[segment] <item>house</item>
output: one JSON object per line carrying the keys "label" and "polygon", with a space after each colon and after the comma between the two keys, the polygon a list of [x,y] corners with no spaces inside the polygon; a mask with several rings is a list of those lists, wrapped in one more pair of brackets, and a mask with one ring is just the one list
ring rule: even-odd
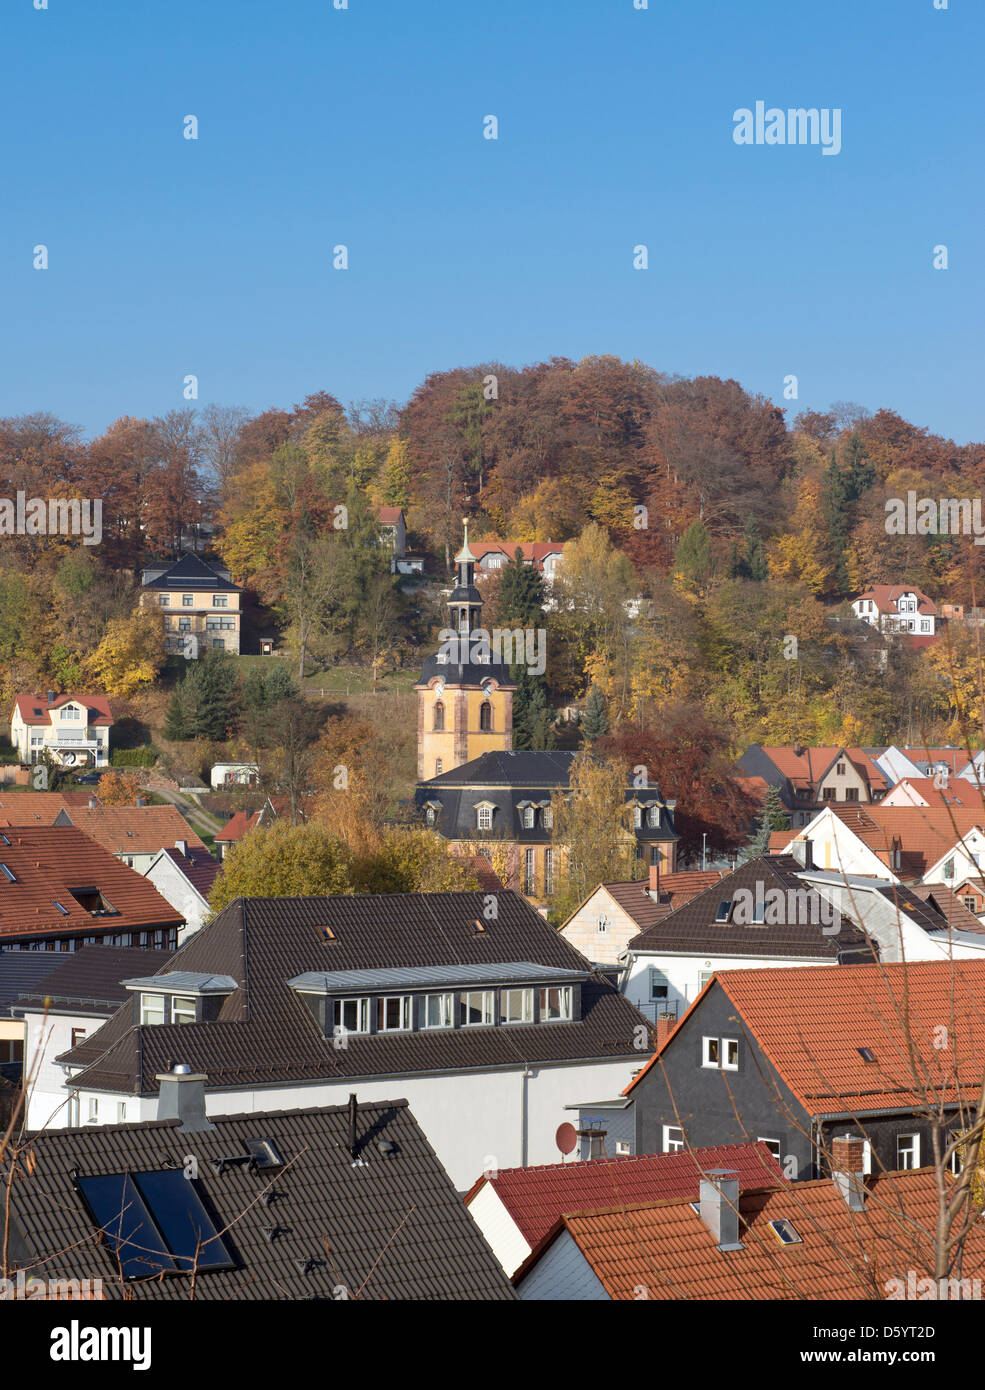
{"label": "house", "polygon": [[114,720],[109,700],[105,695],[57,695],[50,690],[45,696],[26,695],[16,696],[10,722],[10,741],[17,751],[22,764],[36,764],[47,753],[62,767],[77,769],[108,766],[110,733]]}
{"label": "house", "polygon": [[[120,982],[135,971],[152,973],[166,965],[171,953],[167,951],[100,946],[88,946],[68,954],[18,952],[29,961],[37,960],[46,967],[45,973],[25,986],[12,1005],[12,1015],[20,1020],[25,1042],[24,1076],[29,1088],[26,1100],[26,1126],[32,1130],[89,1122],[92,1117],[77,1114],[75,1094],[66,1091],[64,1084],[68,1071],[53,1060],[100,1027],[129,997]],[[127,1102],[125,1097],[118,1102],[113,1117],[117,1121],[127,1120]]]}
{"label": "house", "polygon": [[[980,1023],[985,958],[817,968],[724,971],[716,974],[623,1093],[633,1104],[634,1152],[670,1151],[684,1141],[689,1147],[763,1140],[793,1178],[819,1177],[828,1163],[833,1137],[847,1132],[865,1139],[865,1172],[919,1167],[932,1158],[930,1114],[938,1104],[958,1125],[960,1107],[977,1099],[985,1057],[985,1040]],[[587,1103],[578,1113],[595,1113]]]}
{"label": "house", "polygon": [[463,1205],[405,1099],[366,1100],[354,1093],[343,1106],[265,1110],[207,1120],[204,1115],[204,1078],[180,1065],[161,1074],[161,1116],[151,1123],[102,1125],[36,1134],[31,1140],[29,1168],[21,1161],[17,1181],[3,1183],[9,1195],[9,1224],[2,1235],[10,1266],[44,1278],[100,1281],[102,1298],[144,1301],[392,1300],[512,1300],[510,1283]]}
{"label": "house", "polygon": [[630,939],[624,953],[620,989],[651,1022],[667,1025],[685,1012],[715,973],[722,970],[817,966],[873,958],[873,945],[847,913],[798,876],[803,867],[793,856],[760,856],[746,862],[715,884]]}
{"label": "house", "polygon": [[702,1178],[698,1199],[599,1205],[596,1209],[561,1216],[513,1277],[520,1300],[607,1301],[719,1301],[864,1301],[878,1305],[884,1300],[979,1298],[985,1239],[980,1221],[970,1229],[958,1278],[934,1279],[933,1236],[937,1214],[936,1173],[931,1169],[863,1175],[859,1170],[860,1145],[849,1136],[834,1140],[831,1177],[788,1185],[742,1186],[734,1171],[709,1172]]}
{"label": "house", "polygon": [[133,1118],[152,1119],[158,1114],[159,1076],[168,1058],[179,1058],[207,1076],[206,1103],[209,1115],[278,1106],[334,1105],[356,1089],[365,1101],[380,1101],[398,1092],[407,1099],[451,1177],[464,1191],[490,1161],[509,1167],[552,1160],[556,1133],[567,1104],[584,1094],[617,1094],[638,1067],[651,1035],[642,1017],[518,894],[507,891],[491,899],[481,892],[236,900],[190,939],[162,972],[125,981],[133,1000],[83,1043],[57,1059],[73,1067],[70,1087],[78,1093],[80,1113],[112,1116],[120,1099],[133,1100]]}
{"label": "house", "polygon": [[[562,867],[563,847],[554,842],[552,798],[568,791],[575,752],[560,750],[507,750],[485,753],[465,764],[417,785],[414,802],[421,820],[462,852],[485,854],[501,878],[537,902],[551,895]],[[635,840],[637,856],[645,866],[659,865],[662,876],[675,870],[677,836],[672,818],[677,801],[663,799],[657,786],[642,790],[629,785],[626,789],[626,838]]]}
{"label": "house", "polygon": [[52,970],[53,958],[45,953],[4,949],[0,948],[0,1077],[19,1082],[21,1078],[24,1056],[24,1021],[13,1011],[13,1007],[22,994],[31,989]]}
{"label": "house", "polygon": [[230,786],[239,785],[254,786],[258,784],[260,773],[259,766],[255,763],[216,763],[211,767],[210,780],[213,790],[217,790]]}
{"label": "house", "polygon": [[72,951],[90,944],[175,950],[182,918],[148,881],[75,826],[38,826],[0,830],[0,946],[31,950]]}
{"label": "house", "polygon": [[906,746],[902,748],[891,746],[875,753],[875,760],[891,782],[895,783],[905,778],[933,778],[943,772],[950,780],[968,771],[969,757],[966,750],[950,746],[931,748]]}
{"label": "house", "polygon": [[23,792],[0,796],[0,827],[22,827],[38,825],[52,826],[60,812],[67,812],[76,807],[101,804],[96,797],[84,791],[67,790],[62,792]]}
{"label": "house", "polygon": [[868,589],[852,602],[851,609],[855,617],[884,633],[892,632],[906,635],[910,646],[927,645],[935,636],[940,615],[937,607],[930,598],[917,588],[903,585],[877,585]]}
{"label": "house", "polygon": [[161,849],[168,846],[188,846],[203,854],[208,854],[207,847],[173,804],[159,806],[105,807],[71,807],[60,812],[54,822],[55,826],[73,825],[138,873],[144,874]]}
{"label": "house", "polygon": [[392,572],[396,572],[400,561],[404,560],[406,553],[406,540],[407,532],[405,516],[402,507],[382,506],[377,509],[376,516],[381,537],[391,547],[393,554],[391,565]]}
{"label": "house", "polygon": [[260,826],[266,826],[272,823],[279,813],[279,803],[275,804],[270,798],[266,798],[260,809],[252,813],[241,811],[234,813],[219,833],[214,836],[214,841],[220,860],[224,859],[229,849],[239,841],[248,831]]}
{"label": "house", "polygon": [[886,775],[871,756],[863,748],[831,746],[811,748],[802,745],[770,746],[751,744],[739,760],[738,767],[745,776],[759,778],[778,789],[780,800],[795,829],[808,823],[824,805],[843,803],[855,804],[879,801],[890,787]]}
{"label": "house", "polygon": [[808,848],[814,866],[850,874],[871,875],[910,882],[950,880],[956,874],[978,875],[977,860],[985,851],[981,830],[985,815],[982,805],[947,805],[921,807],[909,806],[829,807],[795,835],[780,831],[771,836],[770,848],[788,851],[799,842]]}
{"label": "house", "polygon": [[187,553],[171,565],[160,564],[143,569],[139,603],[141,610],[161,612],[163,616],[166,652],[195,659],[209,649],[239,654],[241,638],[241,589],[231,582],[229,570],[220,564],[207,562],[198,555]]}
{"label": "house", "polygon": [[558,929],[567,941],[594,963],[603,966],[618,966],[623,959],[626,948],[633,937],[724,877],[723,870],[687,871],[661,874],[658,865],[650,865],[648,880],[600,884]]}
{"label": "house", "polygon": [[739,1144],[672,1153],[494,1170],[479,1177],[464,1201],[507,1274],[513,1275],[564,1214],[607,1206],[676,1200],[697,1201],[702,1175],[723,1168],[737,1172],[740,1189],[786,1184],[781,1168],[765,1145]]}
{"label": "house", "polygon": [[178,947],[184,945],[188,938],[201,928],[210,911],[208,898],[222,865],[205,850],[194,847],[185,840],[173,846],[160,849],[143,874],[162,896],[184,918],[184,925],[178,931]]}
{"label": "house", "polygon": [[523,564],[539,569],[547,586],[552,585],[563,554],[563,543],[541,542],[490,541],[472,543],[472,549],[476,558],[477,577],[482,577],[499,571],[507,564],[515,560],[517,550],[520,550]]}
{"label": "house", "polygon": [[955,806],[962,807],[978,807],[985,816],[985,804],[980,790],[962,774],[953,779],[947,771],[937,773],[932,777],[902,777],[887,794],[880,804],[884,807],[939,807]]}

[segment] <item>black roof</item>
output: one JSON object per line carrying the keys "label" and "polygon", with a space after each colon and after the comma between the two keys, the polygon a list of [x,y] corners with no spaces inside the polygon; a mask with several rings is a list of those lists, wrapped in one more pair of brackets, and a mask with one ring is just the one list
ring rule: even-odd
{"label": "black roof", "polygon": [[[179,1273],[121,1282],[112,1247],[89,1214],[76,1183],[90,1176],[171,1171],[183,1180],[189,1157],[197,1160],[196,1192],[225,1243],[235,1267],[197,1272],[195,1300],[337,1299],[345,1295],[366,1300],[509,1300],[515,1296],[508,1280],[403,1099],[359,1105],[356,1120],[357,1164],[350,1153],[348,1107],[330,1107],[214,1117],[212,1130],[185,1132],[177,1119],[37,1133],[30,1141],[33,1169],[11,1185],[11,1261],[30,1277],[102,1279],[104,1297],[162,1301],[189,1300],[189,1274]],[[283,1166],[259,1170],[237,1162],[216,1173],[218,1159],[248,1155],[247,1140],[270,1141]]]}
{"label": "black roof", "polygon": [[[447,839],[483,841],[501,839],[535,844],[552,842],[552,831],[544,828],[538,815],[532,828],[524,827],[519,813],[524,802],[549,803],[552,793],[568,787],[575,752],[559,750],[499,750],[486,753],[436,777],[417,784],[414,801],[419,813],[423,813],[430,802],[436,809],[435,830]],[[627,787],[625,800],[657,805],[660,809],[658,826],[643,825],[635,831],[638,843],[675,841],[677,837],[671,811],[665,807],[659,789],[655,784],[643,789]],[[477,834],[476,806],[490,800],[495,806],[492,833]]]}
{"label": "black roof", "polygon": [[440,679],[450,686],[481,686],[485,680],[493,680],[500,687],[516,688],[516,684],[511,675],[509,667],[505,665],[489,663],[455,663],[439,660],[439,656],[435,654],[425,658],[422,667],[422,674],[417,686],[426,686],[434,679]]}
{"label": "black roof", "polygon": [[12,1007],[22,994],[33,989],[41,979],[50,974],[55,963],[53,953],[24,950],[0,950],[0,1018],[12,1017]]}
{"label": "black roof", "polygon": [[[757,956],[835,958],[846,952],[868,952],[871,948],[865,935],[855,923],[832,906],[824,904],[825,915],[831,912],[828,923],[801,920],[814,915],[809,906],[812,899],[820,910],[821,902],[810,885],[796,876],[803,868],[791,854],[755,857],[630,940],[627,948],[633,951],[658,951]],[[775,889],[784,893],[782,922],[751,925],[716,921],[720,904],[731,900],[738,888],[751,891],[754,900]],[[797,898],[786,898],[787,890],[796,890]]]}
{"label": "black roof", "polygon": [[144,974],[157,974],[174,955],[170,951],[93,945],[68,954],[60,953],[57,958],[48,953],[42,957],[48,966],[48,972],[21,993],[14,1006],[17,1012],[43,1010],[46,998],[51,999],[51,1011],[109,1016],[130,996],[120,981]]}
{"label": "black roof", "polygon": [[143,588],[169,590],[184,588],[193,590],[194,588],[216,590],[239,591],[236,585],[219,574],[215,568],[195,554],[186,553],[159,576],[144,583]]}
{"label": "black roof", "polygon": [[206,1073],[213,1088],[355,1078],[639,1056],[635,1033],[644,1020],[607,980],[593,973],[582,988],[580,1018],[567,1022],[347,1036],[344,1049],[325,1037],[302,998],[286,982],[307,972],[527,961],[579,972],[590,971],[589,963],[515,891],[496,893],[497,917],[486,920],[489,895],[478,892],[291,898],[237,899],[173,955],[167,969],[231,975],[240,986],[224,999],[216,1021],[137,1027],[129,1004],[60,1059],[88,1069],[72,1077],[72,1086],[149,1095],[159,1089],[155,1078],[177,1058]]}

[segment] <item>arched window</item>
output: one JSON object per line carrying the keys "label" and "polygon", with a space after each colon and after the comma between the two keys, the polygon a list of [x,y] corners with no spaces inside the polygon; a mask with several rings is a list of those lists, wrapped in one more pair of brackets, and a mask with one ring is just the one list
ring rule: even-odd
{"label": "arched window", "polygon": [[479,716],[479,725],[481,731],[492,731],[492,707],[490,701],[485,701],[480,705]]}
{"label": "arched window", "polygon": [[528,806],[523,809],[523,824],[524,828],[533,828],[535,824],[535,812],[533,806]]}
{"label": "arched window", "polygon": [[443,701],[439,701],[435,703],[433,710],[433,729],[443,731],[445,727],[445,707]]}

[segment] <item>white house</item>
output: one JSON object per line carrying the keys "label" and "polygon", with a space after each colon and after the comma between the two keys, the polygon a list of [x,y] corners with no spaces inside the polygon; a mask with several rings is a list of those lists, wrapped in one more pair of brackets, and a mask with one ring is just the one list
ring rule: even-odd
{"label": "white house", "polygon": [[[803,855],[806,866],[853,876],[874,877],[898,883],[897,871],[901,866],[900,849],[894,844],[885,850],[886,832],[877,828],[863,829],[868,818],[866,808],[859,808],[856,813],[845,809],[839,817],[830,807],[825,807],[810,823],[795,833],[775,832],[771,838],[771,851]],[[853,814],[857,816],[859,824],[855,829],[845,821]],[[868,836],[869,844],[863,836]]]}
{"label": "white house", "polygon": [[901,585],[876,585],[867,590],[851,603],[852,611],[856,617],[883,632],[894,632],[927,638],[934,637],[939,614],[936,605],[921,591],[913,587]]}
{"label": "white house", "polygon": [[218,762],[211,767],[210,779],[212,788],[217,790],[233,784],[248,785],[256,785],[259,779],[260,773],[259,766],[254,763]]}
{"label": "white house", "polygon": [[180,948],[196,932],[200,929],[209,913],[208,895],[222,867],[207,851],[198,849],[184,840],[173,847],[159,850],[143,873],[165,900],[178,910],[186,921],[179,930],[178,943]]}
{"label": "white house", "polygon": [[37,763],[46,751],[61,765],[68,768],[108,767],[110,731],[114,722],[109,699],[104,695],[56,695],[50,690],[45,697],[26,695],[16,697],[10,723],[10,742],[17,750],[22,764]]}
{"label": "white house", "polygon": [[[955,839],[955,843],[929,867],[923,877],[924,884],[939,884],[951,887],[968,879],[980,879],[985,865],[985,833],[980,826],[974,826]],[[983,822],[985,822],[985,809],[983,809]]]}

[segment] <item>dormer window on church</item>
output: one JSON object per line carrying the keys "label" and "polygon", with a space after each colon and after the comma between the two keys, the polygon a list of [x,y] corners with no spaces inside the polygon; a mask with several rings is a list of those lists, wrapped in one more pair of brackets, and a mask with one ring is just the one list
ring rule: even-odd
{"label": "dormer window on church", "polygon": [[491,830],[493,822],[493,806],[488,804],[481,805],[476,808],[476,818],[477,829],[482,830]]}
{"label": "dormer window on church", "polygon": [[528,805],[522,809],[522,823],[524,828],[530,829],[534,827],[535,823],[535,811],[533,807]]}

